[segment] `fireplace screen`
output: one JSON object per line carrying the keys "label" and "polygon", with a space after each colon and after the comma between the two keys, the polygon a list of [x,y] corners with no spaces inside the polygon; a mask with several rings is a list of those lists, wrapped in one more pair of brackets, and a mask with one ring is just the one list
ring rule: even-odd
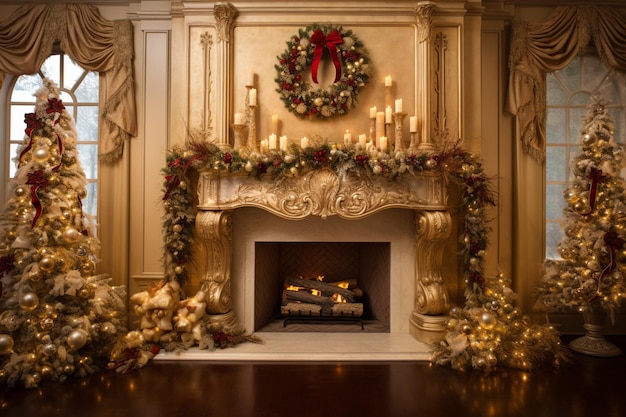
{"label": "fireplace screen", "polygon": [[352,331],[389,332],[390,301],[390,242],[255,242],[255,331]]}

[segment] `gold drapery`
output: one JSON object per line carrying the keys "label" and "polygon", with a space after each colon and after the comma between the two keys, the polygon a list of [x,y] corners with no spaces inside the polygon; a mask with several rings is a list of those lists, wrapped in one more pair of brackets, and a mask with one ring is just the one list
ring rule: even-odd
{"label": "gold drapery", "polygon": [[124,144],[129,138],[137,135],[137,128],[133,71],[133,63],[134,49],[132,23],[128,20],[108,20],[103,18],[94,6],[79,4],[39,4],[21,6],[9,17],[0,23],[0,88],[6,74],[35,74],[52,51],[55,42],[59,42],[62,50],[75,62],[90,71],[100,72],[100,85],[103,101],[101,114],[100,147],[100,156],[103,161],[110,162],[117,160],[122,153]]}
{"label": "gold drapery", "polygon": [[516,20],[513,25],[510,57],[509,61],[510,71],[507,104],[507,110],[516,116],[519,137],[528,153],[539,161],[545,158],[546,100],[546,74],[564,68],[581,50],[593,41],[601,60],[608,67],[618,71],[626,72],[626,20],[614,9],[592,6],[564,6],[556,8],[546,21],[538,24],[532,24]]}

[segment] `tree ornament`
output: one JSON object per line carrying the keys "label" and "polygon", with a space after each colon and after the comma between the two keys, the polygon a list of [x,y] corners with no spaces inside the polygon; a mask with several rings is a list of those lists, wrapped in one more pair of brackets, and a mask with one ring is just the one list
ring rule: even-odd
{"label": "tree ornament", "polygon": [[34,311],[39,304],[39,297],[33,292],[25,292],[20,296],[19,300],[19,304],[22,309],[28,311]]}
{"label": "tree ornament", "polygon": [[81,348],[87,343],[88,339],[88,334],[86,330],[82,329],[77,329],[72,331],[67,337],[66,342],[71,350],[76,350]]}
{"label": "tree ornament", "polygon": [[583,135],[583,144],[588,145],[590,145],[597,141],[597,136],[592,132],[588,132]]}
{"label": "tree ornament", "polygon": [[14,342],[12,337],[8,334],[0,334],[0,355],[5,355],[11,353],[13,348]]}

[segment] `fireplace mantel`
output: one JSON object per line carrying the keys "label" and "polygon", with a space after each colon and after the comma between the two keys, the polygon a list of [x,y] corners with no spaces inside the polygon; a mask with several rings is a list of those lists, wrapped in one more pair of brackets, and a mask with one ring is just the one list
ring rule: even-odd
{"label": "fireplace mantel", "polygon": [[275,178],[268,175],[257,178],[208,170],[200,172],[197,186],[198,206],[196,230],[206,262],[201,269],[201,282],[207,293],[207,310],[216,326],[232,330],[240,328],[239,321],[232,309],[231,284],[232,243],[231,236],[233,210],[246,207],[259,208],[285,219],[296,220],[317,216],[323,219],[333,216],[349,220],[358,220],[387,209],[396,208],[411,210],[415,213],[415,277],[414,308],[409,320],[410,333],[421,342],[430,343],[440,339],[444,332],[445,315],[448,309],[448,296],[441,273],[444,244],[451,233],[451,218],[447,210],[447,191],[444,178],[436,172],[426,172],[415,175],[405,175],[398,178],[343,176],[329,170],[313,170],[303,175]]}

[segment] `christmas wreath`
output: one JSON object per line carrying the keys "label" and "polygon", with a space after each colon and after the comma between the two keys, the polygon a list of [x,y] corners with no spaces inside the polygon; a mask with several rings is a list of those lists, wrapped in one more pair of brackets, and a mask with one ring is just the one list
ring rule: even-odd
{"label": "christmas wreath", "polygon": [[[349,30],[344,30],[341,26],[313,24],[302,29],[287,42],[288,48],[278,57],[279,64],[275,65],[278,75],[275,80],[279,87],[277,91],[288,110],[301,118],[311,118],[326,119],[334,116],[346,114],[355,105],[360,89],[368,83],[370,76],[370,62],[362,42]],[[313,86],[304,79],[303,73],[310,64],[312,82],[317,84],[317,71],[325,49],[327,49],[335,69],[334,83],[327,89]]]}

